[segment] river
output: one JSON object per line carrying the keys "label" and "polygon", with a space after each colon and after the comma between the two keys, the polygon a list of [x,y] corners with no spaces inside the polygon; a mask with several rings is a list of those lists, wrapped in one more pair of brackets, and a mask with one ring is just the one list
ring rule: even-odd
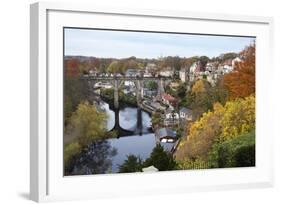
{"label": "river", "polygon": [[[118,165],[122,164],[129,154],[134,154],[132,155],[138,156],[142,159],[146,159],[150,154],[152,150],[156,144],[155,137],[154,133],[150,133],[141,135],[134,135],[118,138],[109,139],[107,140],[113,149],[115,149],[117,153],[115,156],[112,156],[112,172],[118,172]],[[122,128],[126,130],[133,131],[136,129],[137,119],[137,108],[131,107],[127,107],[120,110],[119,113],[119,121]],[[103,103],[102,107],[108,115],[107,125],[107,129],[110,130],[114,127],[115,121],[115,115],[114,111],[110,110],[108,103]],[[150,115],[146,112],[142,110],[142,132],[145,133],[149,132],[151,125],[151,119]]]}
{"label": "river", "polygon": [[[151,119],[150,115],[146,112],[142,111],[142,133],[147,133],[140,135],[136,134],[129,136],[104,140],[91,144],[86,151],[82,152],[79,158],[79,163],[76,163],[72,175],[89,174],[116,173],[119,171],[119,166],[126,160],[128,155],[132,154],[139,157],[143,160],[149,157],[152,150],[156,144],[155,136],[153,132],[151,132]],[[125,107],[119,111],[119,119],[120,125],[123,129],[133,131],[135,130],[137,122],[137,107]],[[110,109],[108,103],[102,103],[101,107],[106,113],[108,117],[107,124],[107,130],[111,130],[114,126],[115,122],[115,112]]]}

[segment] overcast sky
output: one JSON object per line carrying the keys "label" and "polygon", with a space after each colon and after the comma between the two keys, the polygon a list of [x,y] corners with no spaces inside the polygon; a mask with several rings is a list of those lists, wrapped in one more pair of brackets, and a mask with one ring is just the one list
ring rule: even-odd
{"label": "overcast sky", "polygon": [[253,42],[255,38],[251,37],[237,37],[221,36],[199,35],[177,34],[158,33],[138,32],[116,31],[111,31],[88,29],[75,29],[65,28],[65,55],[75,55],[114,58],[126,58],[132,56],[140,58],[155,58],[169,56],[178,56],[183,57],[200,56],[205,55],[211,58],[227,52],[239,52],[246,46]]}

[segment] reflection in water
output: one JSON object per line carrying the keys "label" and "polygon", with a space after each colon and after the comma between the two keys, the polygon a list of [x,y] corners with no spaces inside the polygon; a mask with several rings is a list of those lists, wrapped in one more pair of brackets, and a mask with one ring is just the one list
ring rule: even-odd
{"label": "reflection in water", "polygon": [[134,131],[136,127],[137,121],[137,108],[127,107],[119,111],[119,120],[120,126],[124,129],[132,131]]}
{"label": "reflection in water", "polygon": [[[149,156],[152,150],[156,144],[155,137],[154,133],[150,133],[151,123],[151,119],[149,114],[143,111],[142,112],[142,122],[143,132],[147,133],[149,134],[127,136],[127,137],[114,138],[101,141],[97,142],[91,144],[74,159],[72,165],[69,170],[69,175],[81,175],[94,174],[115,173],[119,171],[119,165],[123,164],[126,159],[128,155],[132,154],[139,157],[144,160]],[[119,111],[119,120],[120,126],[124,129],[132,131],[136,130],[137,118],[137,108],[127,107]],[[107,129],[110,130],[114,127],[115,121],[115,115],[114,111],[110,110],[108,103],[101,103],[101,107],[106,113],[108,117],[107,124]]]}
{"label": "reflection in water", "polygon": [[118,154],[114,156],[111,158],[112,162],[112,172],[116,173],[119,169],[119,165],[123,164],[123,163],[127,158],[128,155],[132,154],[139,157],[144,160],[149,157],[150,154],[156,144],[155,137],[154,133],[149,133],[151,134],[129,136],[127,137],[122,137],[118,139],[114,138],[115,139],[109,139],[110,145],[111,143],[112,148],[117,150]]}
{"label": "reflection in water", "polygon": [[142,111],[142,120],[143,132],[147,132],[150,128],[151,130],[152,122],[151,124],[151,119],[150,115],[146,112]]}
{"label": "reflection in water", "polygon": [[[120,125],[123,129],[131,131],[135,131],[137,126],[137,108],[129,107],[127,107],[119,111],[119,121]],[[142,115],[142,132],[143,132],[147,133],[151,127],[151,119],[148,113],[143,111],[141,111]]]}
{"label": "reflection in water", "polygon": [[101,141],[95,142],[91,144],[84,150],[78,155],[74,158],[70,166],[68,172],[70,173],[67,175],[76,175],[99,174],[111,172],[112,162],[112,157],[116,155],[117,155],[117,150],[111,147],[109,142],[105,140],[106,141]]}
{"label": "reflection in water", "polygon": [[[137,122],[137,108],[135,107],[127,107],[125,108],[120,110],[119,113],[119,121],[120,125],[123,129],[131,131],[135,131],[136,130]],[[100,106],[103,111],[106,112],[108,118],[107,121],[107,130],[111,130],[114,128],[115,120],[115,112],[113,111],[109,108],[109,104],[101,101]],[[142,115],[142,125],[143,129],[142,131],[147,133],[151,127],[151,119],[148,113],[143,111],[141,111]]]}
{"label": "reflection in water", "polygon": [[115,122],[115,112],[111,110],[110,111],[109,104],[107,103],[101,102],[100,105],[101,109],[104,110],[104,111],[107,115],[108,118],[107,123],[107,130],[112,130],[114,126]]}

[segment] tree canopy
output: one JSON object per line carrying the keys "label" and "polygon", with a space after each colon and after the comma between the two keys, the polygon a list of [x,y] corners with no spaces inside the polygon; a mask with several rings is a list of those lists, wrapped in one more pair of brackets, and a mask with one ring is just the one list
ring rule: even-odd
{"label": "tree canopy", "polygon": [[248,47],[244,50],[241,53],[244,59],[242,62],[236,62],[234,72],[229,73],[224,75],[223,79],[223,83],[226,88],[229,92],[229,98],[232,99],[249,96],[250,94],[255,93],[255,44]]}
{"label": "tree canopy", "polygon": [[137,172],[141,172],[142,170],[142,161],[140,157],[136,157],[135,155],[128,155],[127,158],[122,165],[119,165],[119,173],[124,173]]}
{"label": "tree canopy", "polygon": [[152,166],[156,167],[159,171],[173,170],[176,166],[176,163],[174,159],[172,154],[165,151],[163,147],[160,145],[158,143],[151,153],[149,158],[145,160],[144,164],[142,165],[145,167]]}
{"label": "tree canopy", "polygon": [[208,158],[208,153],[215,142],[222,142],[233,139],[240,135],[245,134],[256,128],[255,127],[255,96],[250,96],[243,99],[240,98],[233,101],[228,101],[223,107],[221,104],[217,103],[214,104],[213,111],[209,111],[203,114],[202,117],[191,125],[188,136],[186,138],[180,145],[176,155],[180,159],[186,157],[194,159],[199,158]]}
{"label": "tree canopy", "polygon": [[70,119],[69,126],[67,131],[69,134],[70,132],[73,139],[78,139],[80,145],[86,145],[88,144],[94,140],[103,138],[105,134],[106,130],[106,121],[107,117],[103,112],[99,112],[96,108],[96,107],[90,104],[86,101],[79,104],[76,111],[73,113]]}

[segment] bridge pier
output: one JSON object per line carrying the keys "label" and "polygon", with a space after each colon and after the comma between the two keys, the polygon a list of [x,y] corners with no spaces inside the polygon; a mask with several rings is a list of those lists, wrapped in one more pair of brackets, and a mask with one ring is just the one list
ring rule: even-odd
{"label": "bridge pier", "polygon": [[143,129],[142,122],[142,112],[140,107],[138,107],[137,112],[137,122],[136,133],[140,135],[142,135],[142,127]]}
{"label": "bridge pier", "polygon": [[142,89],[143,91],[143,82],[142,80],[138,80],[137,82],[136,80],[136,94],[137,100],[137,104],[139,107],[142,101],[143,95]]}
{"label": "bridge pier", "polygon": [[116,80],[114,80],[114,107],[117,111],[119,108],[119,102],[118,87],[118,81]]}
{"label": "bridge pier", "polygon": [[120,129],[119,118],[119,109],[116,109],[115,112],[115,123],[114,128],[115,130],[119,130]]}
{"label": "bridge pier", "polygon": [[164,85],[162,78],[159,80],[158,81],[158,86],[157,93],[158,91],[157,96],[159,96],[160,100],[162,97],[162,95],[164,91],[164,87],[163,83]]}

